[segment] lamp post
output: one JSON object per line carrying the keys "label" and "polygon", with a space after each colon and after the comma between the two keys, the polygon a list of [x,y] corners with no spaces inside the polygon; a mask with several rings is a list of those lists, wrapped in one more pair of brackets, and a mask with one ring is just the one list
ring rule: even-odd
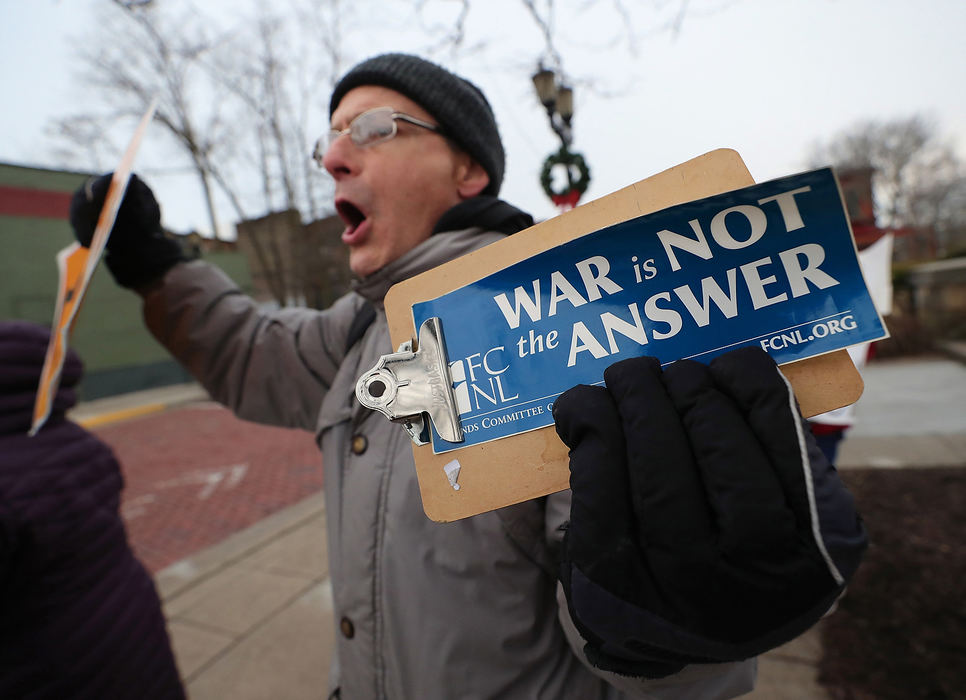
{"label": "lamp post", "polygon": [[[557,152],[550,155],[544,162],[541,174],[541,184],[548,197],[561,209],[566,210],[574,207],[586,189],[590,179],[589,170],[581,154],[572,152],[570,148],[572,141],[572,120],[574,112],[573,93],[572,88],[562,83],[554,71],[541,66],[532,78],[538,98],[546,110],[551,128],[560,139],[561,147]],[[563,166],[567,177],[566,189],[554,190],[552,184],[552,171],[557,166]]]}

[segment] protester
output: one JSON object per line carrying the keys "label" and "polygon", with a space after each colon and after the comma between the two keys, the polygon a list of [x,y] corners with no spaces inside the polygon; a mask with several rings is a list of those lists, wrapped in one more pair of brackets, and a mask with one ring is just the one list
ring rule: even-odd
{"label": "protester", "polygon": [[[504,173],[504,151],[491,108],[479,88],[438,66],[411,55],[386,54],[361,62],[338,81],[330,102],[332,133],[316,145],[316,156],[335,181],[335,201],[356,282],[353,290],[325,310],[262,311],[218,270],[200,261],[186,262],[160,232],[160,209],[143,180],[131,181],[105,259],[118,282],[142,294],[147,327],[216,397],[243,418],[314,431],[323,454],[329,559],[338,640],[330,680],[333,698],[508,698],[731,697],[751,690],[757,654],[797,635],[828,610],[857,566],[865,536],[848,494],[802,427],[790,390],[768,356],[755,351],[727,355],[710,368],[690,362],[666,373],[645,359],[609,369],[606,388],[578,388],[560,398],[555,409],[558,431],[571,448],[573,503],[569,491],[447,524],[431,523],[422,510],[409,438],[403,430],[357,404],[354,383],[392,348],[382,301],[389,286],[528,226],[531,217],[497,198]],[[88,242],[107,186],[106,175],[75,194],[71,219],[81,243]]]}
{"label": "protester", "polygon": [[[837,463],[837,457],[839,448],[853,424],[854,420],[855,403],[832,411],[814,416],[808,420],[809,426],[818,446],[828,461],[833,465]],[[847,348],[850,357],[857,370],[861,372],[867,361],[872,358],[875,348],[873,343],[868,342]]]}
{"label": "protester", "polygon": [[108,446],[64,416],[75,401],[74,388],[82,374],[82,364],[73,350],[68,352],[49,419],[36,435],[28,437],[33,408],[50,334],[45,327],[22,321],[1,321],[0,326],[0,698],[123,700],[184,698],[159,600],[152,578],[131,551],[118,509],[123,480],[118,463]]}
{"label": "protester", "polygon": [[[877,310],[881,316],[885,317],[892,313],[893,302],[892,261],[894,234],[887,233],[873,243],[864,247],[858,251],[858,259],[868,289]],[[839,447],[854,423],[855,403],[808,419],[810,428],[820,449],[831,464],[836,464]],[[868,342],[849,347],[848,352],[855,367],[861,373],[866,365],[875,355],[877,343]]]}

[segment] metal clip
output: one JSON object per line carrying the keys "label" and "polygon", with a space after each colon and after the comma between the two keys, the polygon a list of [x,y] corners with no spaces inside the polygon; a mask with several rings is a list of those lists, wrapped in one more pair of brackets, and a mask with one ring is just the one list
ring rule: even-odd
{"label": "metal clip", "polygon": [[423,322],[418,333],[418,348],[414,351],[412,340],[401,344],[396,353],[382,356],[377,364],[358,379],[356,386],[356,397],[363,406],[381,412],[392,421],[401,423],[417,445],[429,444],[429,425],[424,421],[423,413],[428,414],[439,436],[448,442],[463,442],[463,436],[451,380],[439,318],[433,317]]}

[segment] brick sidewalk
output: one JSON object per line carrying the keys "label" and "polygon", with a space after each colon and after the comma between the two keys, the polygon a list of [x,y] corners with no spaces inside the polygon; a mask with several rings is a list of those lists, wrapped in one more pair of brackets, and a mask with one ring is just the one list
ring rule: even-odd
{"label": "brick sidewalk", "polygon": [[134,550],[152,573],[218,542],[265,517],[318,492],[322,487],[322,466],[319,452],[309,432],[269,427],[239,420],[217,404],[207,402],[193,404],[92,430],[113,448],[121,463],[126,483],[122,496],[122,512]]}

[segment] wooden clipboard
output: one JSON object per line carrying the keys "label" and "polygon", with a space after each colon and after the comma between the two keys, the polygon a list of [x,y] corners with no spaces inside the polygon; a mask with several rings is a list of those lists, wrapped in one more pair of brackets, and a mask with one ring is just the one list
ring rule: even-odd
{"label": "wooden clipboard", "polygon": [[[675,205],[756,184],[738,153],[729,149],[717,149],[653,176],[393,286],[384,300],[393,347],[416,337],[412,312],[413,304],[441,296],[531,256],[607,226]],[[569,488],[569,453],[552,426],[443,454],[434,454],[431,445],[413,446],[418,479],[425,513],[434,521],[448,522]],[[784,365],[780,368],[794,388],[803,414],[808,417],[854,403],[862,393],[863,382],[846,350],[839,351]],[[454,489],[444,468],[455,460],[459,462],[459,490]]]}

